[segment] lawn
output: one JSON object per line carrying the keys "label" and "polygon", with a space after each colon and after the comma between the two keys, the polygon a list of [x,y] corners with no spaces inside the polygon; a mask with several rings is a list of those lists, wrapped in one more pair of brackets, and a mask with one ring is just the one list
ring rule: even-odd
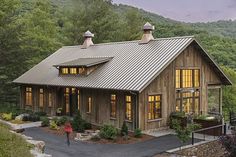
{"label": "lawn", "polygon": [[23,138],[17,135],[10,132],[8,127],[0,123],[0,157],[16,157],[14,156],[21,157],[32,157],[31,153],[30,152],[30,148],[33,146],[29,144],[23,139]]}

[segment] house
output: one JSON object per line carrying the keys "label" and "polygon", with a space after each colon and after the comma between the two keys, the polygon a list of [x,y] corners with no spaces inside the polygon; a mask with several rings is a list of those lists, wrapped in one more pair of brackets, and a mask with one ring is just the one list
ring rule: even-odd
{"label": "house", "polygon": [[[120,128],[125,120],[130,130],[137,128],[147,130],[167,126],[170,114],[176,111],[183,111],[187,113],[204,114],[208,112],[222,113],[222,91],[221,87],[225,85],[231,85],[230,81],[218,66],[196,40],[193,36],[154,39],[152,35],[154,28],[150,23],[146,23],[143,28],[144,32],[142,39],[137,41],[130,41],[110,43],[93,44],[92,40],[93,34],[88,31],[84,34],[85,41],[83,45],[69,46],[63,47],[48,57],[18,78],[13,82],[20,85],[21,98],[20,103],[23,108],[35,111],[44,111],[51,115],[55,115],[58,108],[62,108],[63,115],[73,115],[79,109],[83,118],[95,125],[101,125],[105,123],[110,123]],[[216,97],[216,102],[212,103],[208,102],[209,93],[215,93]]]}

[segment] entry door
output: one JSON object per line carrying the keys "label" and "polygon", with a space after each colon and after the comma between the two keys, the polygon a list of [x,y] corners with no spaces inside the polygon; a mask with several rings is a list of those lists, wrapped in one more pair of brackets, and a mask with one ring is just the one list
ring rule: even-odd
{"label": "entry door", "polygon": [[76,114],[77,106],[77,101],[78,103],[77,98],[77,92],[75,88],[71,88],[70,99],[70,108],[69,106],[70,110],[69,113],[70,111],[70,116],[74,116],[72,115]]}

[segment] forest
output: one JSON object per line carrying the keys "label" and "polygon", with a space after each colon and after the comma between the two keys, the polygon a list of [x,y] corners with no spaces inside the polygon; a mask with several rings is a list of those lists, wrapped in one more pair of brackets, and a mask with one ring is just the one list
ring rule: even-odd
{"label": "forest", "polygon": [[67,45],[80,45],[83,41],[82,34],[88,30],[95,34],[94,43],[98,43],[133,40],[140,39],[142,34],[141,27],[148,21],[156,27],[154,34],[154,38],[193,35],[194,35],[207,51],[222,68],[235,85],[228,87],[224,87],[223,98],[224,111],[236,111],[236,27],[236,21],[221,21],[205,23],[184,23],[173,20],[129,6],[113,4],[111,0],[9,0],[0,0],[0,104],[15,102],[19,99],[18,85],[12,83],[13,80],[28,70],[61,47]]}

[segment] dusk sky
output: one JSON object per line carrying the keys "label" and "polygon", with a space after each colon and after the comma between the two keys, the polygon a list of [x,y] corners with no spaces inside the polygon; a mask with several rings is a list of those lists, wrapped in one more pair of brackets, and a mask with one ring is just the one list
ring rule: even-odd
{"label": "dusk sky", "polygon": [[180,21],[191,22],[204,22],[222,20],[236,19],[236,0],[113,0],[114,3],[121,3],[131,5],[163,16],[166,17]]}

